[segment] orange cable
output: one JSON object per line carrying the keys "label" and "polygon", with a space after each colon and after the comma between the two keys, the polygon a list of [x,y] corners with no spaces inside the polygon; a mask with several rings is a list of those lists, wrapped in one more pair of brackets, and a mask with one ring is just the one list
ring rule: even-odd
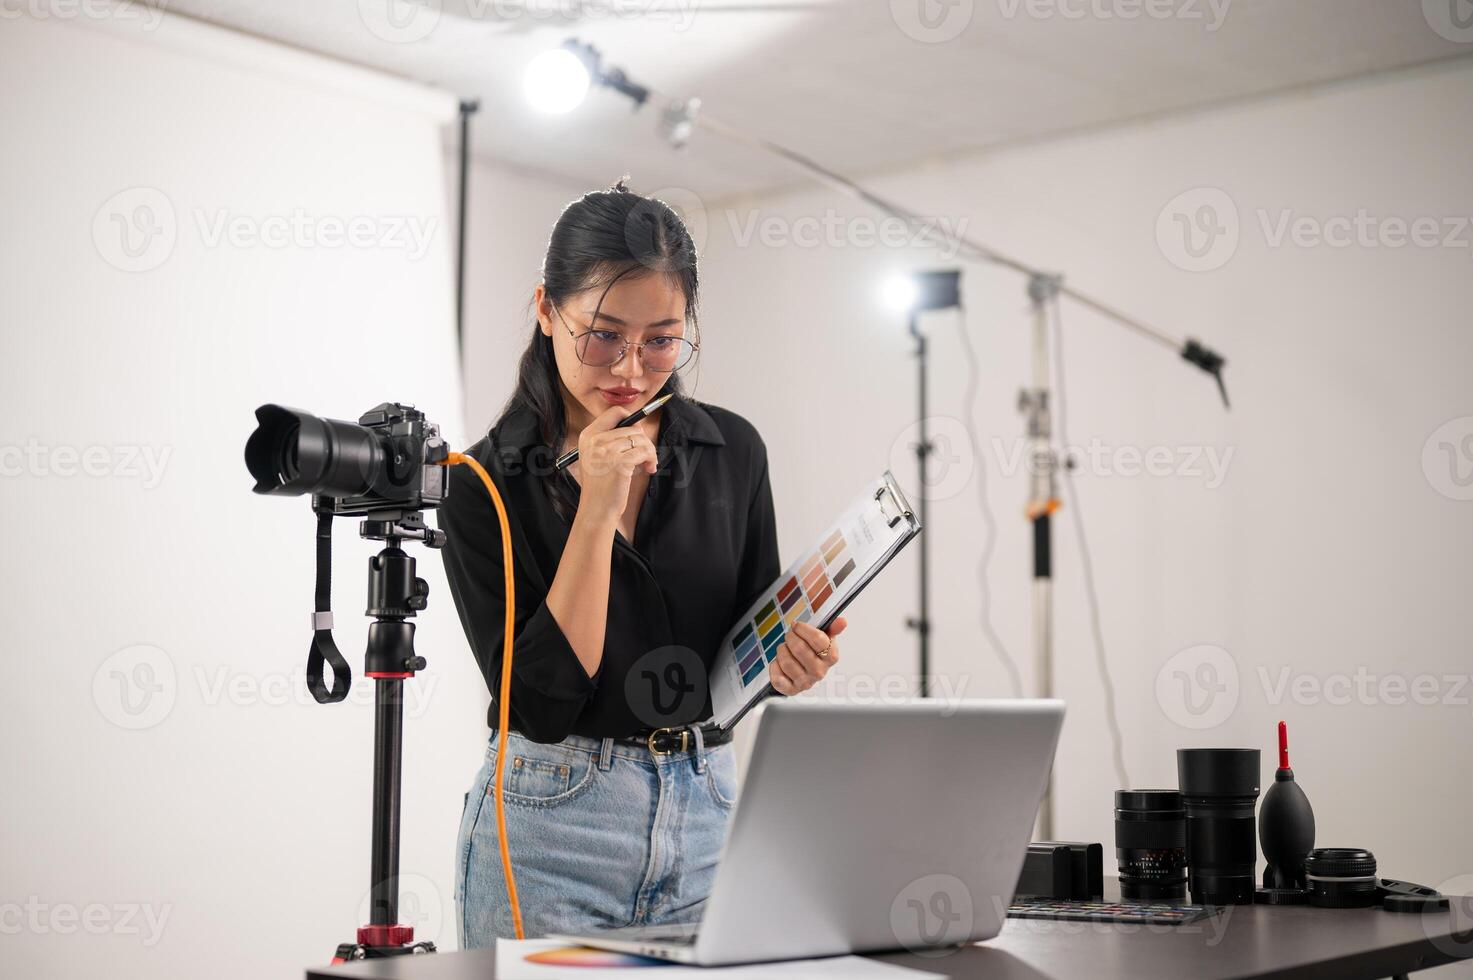
{"label": "orange cable", "polygon": [[451,452],[443,465],[467,465],[477,474],[488,492],[495,507],[501,528],[505,585],[505,627],[503,647],[503,658],[498,697],[498,746],[494,777],[494,797],[500,855],[517,940],[524,939],[522,919],[507,839],[504,805],[503,779],[509,722],[509,708],[515,621],[514,573],[510,526],[502,499],[488,473],[475,458],[461,453]]}

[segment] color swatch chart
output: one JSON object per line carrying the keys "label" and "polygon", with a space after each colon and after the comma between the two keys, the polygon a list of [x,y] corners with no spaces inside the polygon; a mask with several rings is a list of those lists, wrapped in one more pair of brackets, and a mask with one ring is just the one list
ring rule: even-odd
{"label": "color swatch chart", "polygon": [[842,530],[837,529],[801,565],[797,574],[786,579],[759,610],[756,616],[737,632],[732,643],[743,686],[751,685],[763,676],[766,664],[773,660],[788,631],[795,622],[807,622],[833,598],[835,591],[856,568],[856,563],[847,546]]}
{"label": "color swatch chart", "polygon": [[710,675],[712,722],[722,728],[736,723],[746,711],[771,694],[769,667],[797,622],[809,622],[819,629],[828,626],[906,544],[920,533],[920,524],[890,471],[886,471],[870,483],[839,512],[817,543],[798,553],[804,557],[787,567],[734,621],[715,653]]}

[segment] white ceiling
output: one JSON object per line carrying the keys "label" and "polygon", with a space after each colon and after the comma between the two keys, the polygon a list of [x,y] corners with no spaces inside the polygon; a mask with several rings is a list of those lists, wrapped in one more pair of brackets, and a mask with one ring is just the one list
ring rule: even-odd
{"label": "white ceiling", "polygon": [[[166,9],[427,83],[482,102],[473,127],[477,155],[586,185],[605,185],[627,171],[642,192],[682,186],[710,200],[793,182],[793,169],[756,150],[701,133],[679,154],[658,136],[652,108],[632,117],[629,103],[610,91],[597,91],[573,114],[557,117],[538,116],[522,99],[522,71],[532,56],[572,35],[590,43],[635,79],[671,96],[701,96],[706,111],[726,122],[790,146],[846,174],[863,174],[923,159],[1472,54],[1473,45],[1444,37],[1430,23],[1439,0],[818,0],[813,2],[677,0],[174,0]],[[917,12],[933,14],[929,32]]]}

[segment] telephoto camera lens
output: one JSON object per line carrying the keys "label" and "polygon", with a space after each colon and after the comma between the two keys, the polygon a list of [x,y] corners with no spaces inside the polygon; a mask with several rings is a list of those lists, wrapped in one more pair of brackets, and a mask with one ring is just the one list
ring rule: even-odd
{"label": "telephoto camera lens", "polygon": [[1310,892],[1309,904],[1324,908],[1364,908],[1378,904],[1377,862],[1371,851],[1358,848],[1318,848],[1309,852],[1305,862],[1305,877]]}
{"label": "telephoto camera lens", "polygon": [[1117,790],[1115,794],[1115,837],[1121,897],[1127,900],[1154,901],[1184,899],[1187,891],[1186,824],[1181,794],[1175,790],[1144,789],[1140,790]]}
{"label": "telephoto camera lens", "polygon": [[1179,786],[1185,809],[1190,892],[1193,903],[1209,905],[1251,904],[1254,900],[1257,841],[1254,809],[1260,787],[1260,749],[1239,748],[1179,749],[1177,753]]}

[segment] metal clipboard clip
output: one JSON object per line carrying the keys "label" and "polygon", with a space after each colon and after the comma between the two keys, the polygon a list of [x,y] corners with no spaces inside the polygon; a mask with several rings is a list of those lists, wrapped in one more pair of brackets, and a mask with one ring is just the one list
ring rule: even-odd
{"label": "metal clipboard clip", "polygon": [[[894,527],[903,520],[914,521],[914,515],[909,503],[893,478],[891,472],[887,470],[882,477],[882,484],[873,497],[877,502],[888,527]],[[890,510],[894,510],[894,517],[890,515]],[[891,509],[887,511],[887,502]]]}

